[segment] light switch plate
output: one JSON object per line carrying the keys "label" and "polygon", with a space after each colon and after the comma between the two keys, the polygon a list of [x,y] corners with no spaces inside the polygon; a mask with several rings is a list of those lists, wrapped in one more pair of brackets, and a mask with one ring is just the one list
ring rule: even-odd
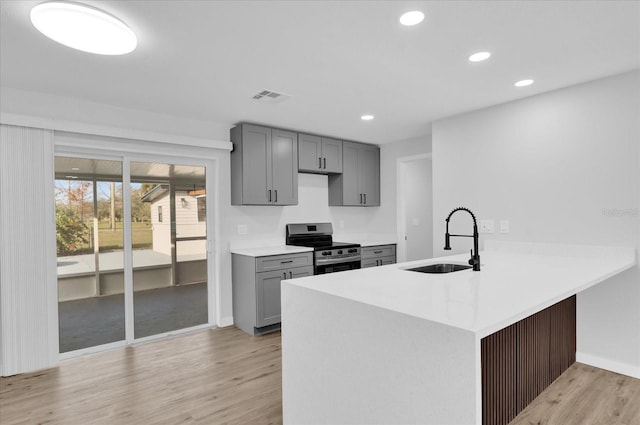
{"label": "light switch plate", "polygon": [[509,220],[505,219],[501,219],[500,222],[500,233],[509,233]]}
{"label": "light switch plate", "polygon": [[494,233],[494,220],[492,219],[482,219],[484,220],[480,220],[480,224],[479,233],[487,234],[490,233]]}
{"label": "light switch plate", "polygon": [[248,229],[246,224],[241,224],[237,225],[237,231],[238,235],[245,235],[248,233]]}

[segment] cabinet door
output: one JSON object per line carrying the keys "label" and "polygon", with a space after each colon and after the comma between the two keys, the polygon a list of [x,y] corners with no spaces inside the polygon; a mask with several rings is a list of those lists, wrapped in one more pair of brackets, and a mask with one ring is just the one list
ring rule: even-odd
{"label": "cabinet door", "polygon": [[361,268],[364,268],[375,267],[379,265],[379,260],[376,258],[370,258],[368,259],[362,259],[361,262]]}
{"label": "cabinet door", "polygon": [[358,162],[359,179],[360,183],[360,189],[363,194],[363,204],[366,206],[380,206],[379,183],[380,179],[379,172],[379,148],[372,146],[363,146],[360,148]]}
{"label": "cabinet door", "polygon": [[329,138],[322,138],[322,171],[328,173],[342,173],[343,169],[342,162],[343,151],[342,150],[342,142],[343,141]]}
{"label": "cabinet door", "polygon": [[343,162],[342,185],[343,205],[348,206],[358,206],[362,205],[362,193],[360,190],[358,166],[358,160],[360,148],[360,145],[352,142],[343,142]]}
{"label": "cabinet door", "polygon": [[318,136],[303,134],[298,134],[298,169],[302,172],[318,172],[322,171],[322,138]]}
{"label": "cabinet door", "polygon": [[265,205],[269,204],[269,196],[268,191],[271,187],[272,183],[272,178],[271,161],[267,159],[271,157],[271,129],[259,126],[245,124],[242,127],[242,144],[243,156],[242,160],[243,164],[242,200],[242,204]]}
{"label": "cabinet door", "polygon": [[312,266],[309,266],[305,267],[295,268],[287,270],[287,273],[288,279],[292,279],[310,276],[314,275],[313,274],[313,268]]}
{"label": "cabinet door", "polygon": [[281,304],[280,297],[281,291],[280,286],[281,282],[287,274],[285,269],[267,272],[256,273],[256,327],[261,327],[281,322]]}
{"label": "cabinet door", "polygon": [[272,180],[271,190],[273,188],[273,194],[272,203],[278,205],[295,205],[298,201],[298,170],[297,133],[273,129],[271,138]]}
{"label": "cabinet door", "polygon": [[379,260],[379,265],[385,265],[394,264],[396,263],[396,259],[395,256],[390,256],[388,257],[384,257]]}

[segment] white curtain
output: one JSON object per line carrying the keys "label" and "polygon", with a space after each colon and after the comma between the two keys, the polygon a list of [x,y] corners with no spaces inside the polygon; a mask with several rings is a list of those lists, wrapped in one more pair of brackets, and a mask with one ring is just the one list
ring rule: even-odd
{"label": "white curtain", "polygon": [[58,363],[58,336],[54,194],[54,170],[53,165],[54,155],[53,132],[49,130],[6,125],[2,124],[0,128],[0,375],[7,376],[52,367]]}

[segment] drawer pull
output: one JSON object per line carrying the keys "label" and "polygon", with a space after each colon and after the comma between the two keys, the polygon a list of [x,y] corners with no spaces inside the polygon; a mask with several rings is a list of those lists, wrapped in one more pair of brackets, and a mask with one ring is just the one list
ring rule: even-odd
{"label": "drawer pull", "polygon": [[375,254],[379,254],[383,252],[384,251],[380,250],[378,251],[374,251]]}
{"label": "drawer pull", "polygon": [[292,261],[294,260],[287,260],[285,261],[281,261],[281,264],[290,263],[294,262]]}

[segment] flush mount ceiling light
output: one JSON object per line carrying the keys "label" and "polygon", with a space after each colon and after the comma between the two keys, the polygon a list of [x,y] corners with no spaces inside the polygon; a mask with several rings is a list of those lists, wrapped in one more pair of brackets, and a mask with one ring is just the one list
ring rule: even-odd
{"label": "flush mount ceiling light", "polygon": [[487,59],[491,56],[491,52],[478,52],[469,56],[468,60],[472,62],[479,62],[483,61]]}
{"label": "flush mount ceiling light", "polygon": [[126,54],[134,50],[137,45],[137,39],[135,34],[125,23],[113,16],[98,9],[78,3],[60,2],[46,2],[33,7],[30,15],[32,23],[41,33],[55,41],[68,47],[91,53],[105,55],[119,55]]}
{"label": "flush mount ceiling light", "polygon": [[530,85],[534,83],[534,80],[530,79],[523,79],[525,80],[521,80],[514,83],[514,86],[519,87],[525,87]]}
{"label": "flush mount ceiling light", "polygon": [[418,24],[424,20],[424,13],[417,11],[411,11],[403,14],[399,19],[401,24],[407,26],[412,26]]}
{"label": "flush mount ceiling light", "polygon": [[369,121],[374,119],[374,116],[372,115],[362,115],[360,120]]}

